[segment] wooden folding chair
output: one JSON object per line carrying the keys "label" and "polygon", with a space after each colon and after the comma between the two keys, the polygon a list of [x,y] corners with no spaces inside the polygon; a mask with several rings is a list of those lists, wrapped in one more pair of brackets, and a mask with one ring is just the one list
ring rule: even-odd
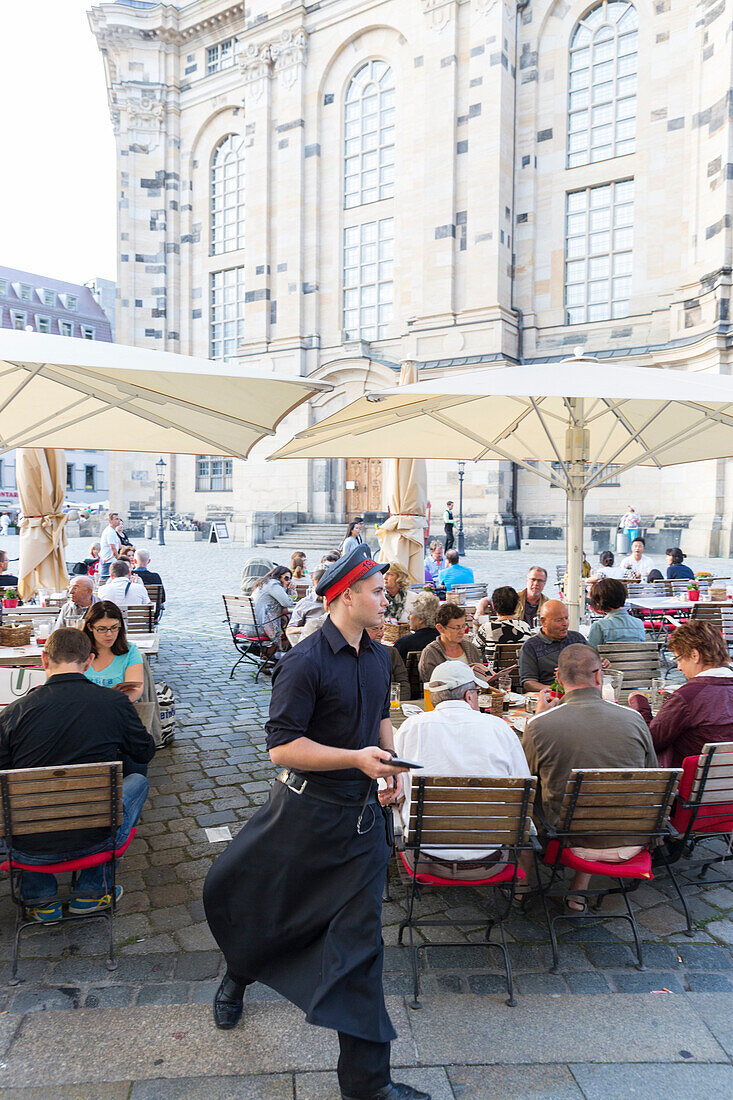
{"label": "wooden folding chair", "polygon": [[421,655],[421,651],[411,651],[407,653],[405,662],[410,686],[410,699],[417,699],[423,698],[424,690],[424,686],[419,671],[419,662]]}
{"label": "wooden folding chair", "polygon": [[633,691],[648,691],[651,687],[652,679],[659,677],[661,668],[660,651],[660,643],[656,641],[635,642],[612,642],[599,645],[598,652],[601,657],[609,660],[612,669],[623,673],[623,682],[619,701],[626,704],[629,693]]}
{"label": "wooden folding chair", "polygon": [[128,634],[146,634],[153,633],[154,627],[155,605],[151,604],[149,605],[128,607],[124,613],[126,621],[126,629]]}
{"label": "wooden folding chair", "polygon": [[250,596],[230,595],[223,595],[227,623],[234,646],[240,656],[231,669],[230,680],[239,665],[245,660],[253,664],[257,669],[255,676],[255,683],[261,672],[271,669],[274,665],[273,659],[263,654],[262,647],[271,645],[271,640],[258,623],[253,600]]}
{"label": "wooden folding chair", "polygon": [[158,584],[150,584],[145,587],[155,609],[154,614],[154,621],[156,625],[160,622],[164,610],[164,606],[162,602],[162,596],[163,586]]}
{"label": "wooden folding chair", "polygon": [[721,631],[729,651],[733,645],[733,606],[713,605],[699,602],[691,605],[692,609],[691,619],[697,621],[705,621],[709,622]]}
{"label": "wooden folding chair", "polygon": [[[543,860],[551,869],[550,880],[544,884],[540,878],[540,894],[551,939],[553,956],[552,973],[558,972],[558,945],[554,925],[560,920],[589,919],[585,913],[568,911],[551,917],[547,899],[565,896],[570,888],[561,879],[564,868],[616,881],[618,886],[571,891],[575,895],[596,899],[596,909],[607,894],[622,894],[627,914],[611,914],[603,919],[624,920],[631,924],[638,958],[637,969],[644,970],[641,941],[628,894],[642,882],[653,879],[650,849],[668,835],[668,820],[681,769],[574,769],[568,779],[562,807],[561,828],[553,829],[544,822],[549,840]],[[594,849],[624,846],[642,846],[642,852],[626,861],[585,860],[574,852],[573,846]]]}
{"label": "wooden folding chair", "polygon": [[[25,870],[37,873],[58,874],[71,871],[72,877],[69,892],[56,894],[55,903],[63,904],[72,901],[78,870],[109,863],[111,903],[107,909],[86,915],[66,914],[59,922],[99,919],[109,920],[109,942],[107,968],[112,971],[118,966],[114,959],[115,862],[126,851],[136,832],[134,827],[122,847],[115,848],[117,831],[123,819],[122,782],[122,763],[110,762],[0,771],[0,827],[5,843],[7,857],[0,869],[10,873],[11,896],[16,908],[11,985],[18,984],[17,973],[22,933],[29,927],[45,927],[37,922],[24,920],[24,908],[34,906],[34,899],[20,899],[18,873]],[[37,864],[22,861],[23,837],[33,834],[67,833],[101,827],[110,833],[106,850],[96,854],[73,859]]]}
{"label": "wooden folding chair", "polygon": [[[406,880],[407,900],[407,918],[400,924],[398,942],[402,945],[404,930],[408,930],[415,996],[410,1007],[419,1008],[419,950],[429,944],[415,942],[414,930],[422,927],[451,926],[454,922],[445,918],[415,918],[415,907],[424,886],[443,887],[467,886],[474,888],[493,887],[504,895],[504,902],[492,917],[488,910],[484,945],[501,950],[505,967],[509,1005],[515,1005],[512,974],[503,922],[510,910],[514,888],[525,876],[519,865],[519,852],[534,849],[529,830],[537,780],[531,778],[421,777],[415,781],[412,793],[408,837],[398,854]],[[434,859],[435,853],[458,848],[480,853],[498,847],[502,848],[502,870],[492,873],[489,867],[485,878],[477,880],[448,878],[420,873],[420,859]],[[502,942],[492,944],[490,937],[494,925],[498,926]],[[449,945],[465,946],[464,940]]]}
{"label": "wooden folding chair", "polygon": [[[659,859],[668,872],[685,911],[687,936],[694,936],[692,918],[681,886],[700,885],[705,878],[705,885],[731,885],[733,880],[729,874],[712,879],[706,877],[710,866],[725,865],[733,860],[733,742],[705,743],[699,755],[684,758],[678,794],[670,820],[671,827],[678,835],[659,849]],[[697,859],[692,859],[698,844],[705,846],[715,841],[722,841],[726,844],[722,852],[707,851]],[[679,868],[684,880],[680,882],[672,867],[684,858],[686,863]]]}
{"label": "wooden folding chair", "polygon": [[521,686],[519,670],[519,654],[523,644],[524,643],[499,643],[494,647],[493,666],[494,673],[514,667],[511,673],[511,686],[513,692],[521,692]]}

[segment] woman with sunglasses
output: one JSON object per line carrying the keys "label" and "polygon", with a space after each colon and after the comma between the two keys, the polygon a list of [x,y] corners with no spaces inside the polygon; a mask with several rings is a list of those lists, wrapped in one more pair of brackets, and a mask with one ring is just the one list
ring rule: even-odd
{"label": "woman with sunglasses", "polygon": [[135,645],[127,641],[124,619],[118,606],[110,601],[99,601],[90,608],[85,617],[83,628],[90,640],[92,649],[92,662],[85,675],[98,685],[123,691],[133,703],[142,697],[144,684],[143,669],[143,658]]}

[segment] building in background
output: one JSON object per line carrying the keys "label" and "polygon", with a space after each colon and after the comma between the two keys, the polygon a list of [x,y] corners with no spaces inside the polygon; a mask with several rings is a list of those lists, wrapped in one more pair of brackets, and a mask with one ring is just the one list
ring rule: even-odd
{"label": "building in background", "polygon": [[111,280],[98,277],[88,281],[85,285],[91,292],[94,299],[103,311],[109,322],[112,342],[116,340],[116,304],[117,290],[116,283]]}
{"label": "building in background", "polygon": [[[110,320],[88,286],[75,284],[11,268],[0,266],[0,327],[106,342],[113,341],[113,330]],[[75,504],[91,505],[109,497],[109,470],[108,453],[103,451],[66,450],[66,500]],[[17,511],[19,506],[15,475],[15,451],[8,451],[0,457],[0,511]],[[114,284],[101,279],[111,289],[114,301]]]}
{"label": "building in background", "polygon": [[[696,21],[690,4],[568,0],[322,0],[318,4],[200,0],[175,5],[120,0],[94,6],[89,19],[104,60],[117,152],[119,341],[329,380],[335,389],[287,418],[275,439],[258,446],[246,464],[212,454],[171,459],[168,492],[176,510],[201,518],[228,515],[245,539],[264,518],[295,510],[317,521],[382,510],[383,461],[317,460],[265,464],[267,454],[294,433],[372,388],[393,384],[403,361],[417,361],[422,379],[506,361],[552,364],[580,345],[603,361],[714,372],[729,371],[731,258],[729,55],[721,46],[725,6],[711,7]],[[588,551],[611,543],[617,519],[631,501],[642,515],[655,549],[672,541],[695,553],[728,554],[733,540],[733,466],[723,461],[685,470],[636,469],[588,496]],[[524,536],[541,545],[563,534],[565,495],[507,462],[467,466],[463,509],[469,534],[501,546],[501,525],[520,518]],[[458,463],[429,462],[429,492],[437,510],[457,495]],[[121,507],[136,500],[157,455],[130,459]]]}

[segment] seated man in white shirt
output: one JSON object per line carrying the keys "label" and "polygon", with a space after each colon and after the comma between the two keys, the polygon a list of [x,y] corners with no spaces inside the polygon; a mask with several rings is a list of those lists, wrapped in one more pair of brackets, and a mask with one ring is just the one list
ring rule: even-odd
{"label": "seated man in white shirt", "polygon": [[110,580],[99,588],[98,596],[100,600],[108,600],[116,604],[123,612],[129,607],[150,605],[151,601],[144,584],[138,577],[131,575],[130,566],[126,561],[116,560],[110,566]]}
{"label": "seated man in white shirt", "polygon": [[[530,771],[518,737],[504,720],[478,711],[478,680],[470,667],[460,661],[446,661],[435,668],[427,685],[436,710],[409,717],[395,734],[395,746],[398,756],[424,765],[418,773],[407,772],[403,777],[405,799],[401,811],[404,834],[407,840],[412,794],[412,776],[530,777]],[[485,852],[458,848],[429,850],[421,853],[418,872],[447,878],[476,879],[487,878],[499,872],[505,865],[500,847]],[[412,864],[414,853],[405,852],[406,857]]]}
{"label": "seated man in white shirt", "polygon": [[310,620],[318,620],[318,626],[326,614],[326,609],[322,598],[316,594],[315,587],[325,571],[321,566],[313,571],[312,577],[313,585],[308,594],[296,603],[291,615],[286,631],[286,635],[291,645],[295,645],[310,633],[310,629],[306,634],[305,629]]}
{"label": "seated man in white shirt", "polygon": [[625,557],[621,563],[622,568],[628,570],[641,580],[645,580],[651,570],[655,568],[653,559],[645,553],[645,540],[640,536],[633,540],[631,550],[631,554]]}

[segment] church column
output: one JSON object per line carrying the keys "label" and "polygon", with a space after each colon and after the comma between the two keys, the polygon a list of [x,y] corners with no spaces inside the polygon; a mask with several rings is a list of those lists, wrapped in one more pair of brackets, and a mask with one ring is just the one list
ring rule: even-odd
{"label": "church column", "polygon": [[245,256],[245,339],[250,351],[265,350],[270,331],[271,193],[272,58],[269,44],[251,44],[240,62],[244,80],[246,171]]}

